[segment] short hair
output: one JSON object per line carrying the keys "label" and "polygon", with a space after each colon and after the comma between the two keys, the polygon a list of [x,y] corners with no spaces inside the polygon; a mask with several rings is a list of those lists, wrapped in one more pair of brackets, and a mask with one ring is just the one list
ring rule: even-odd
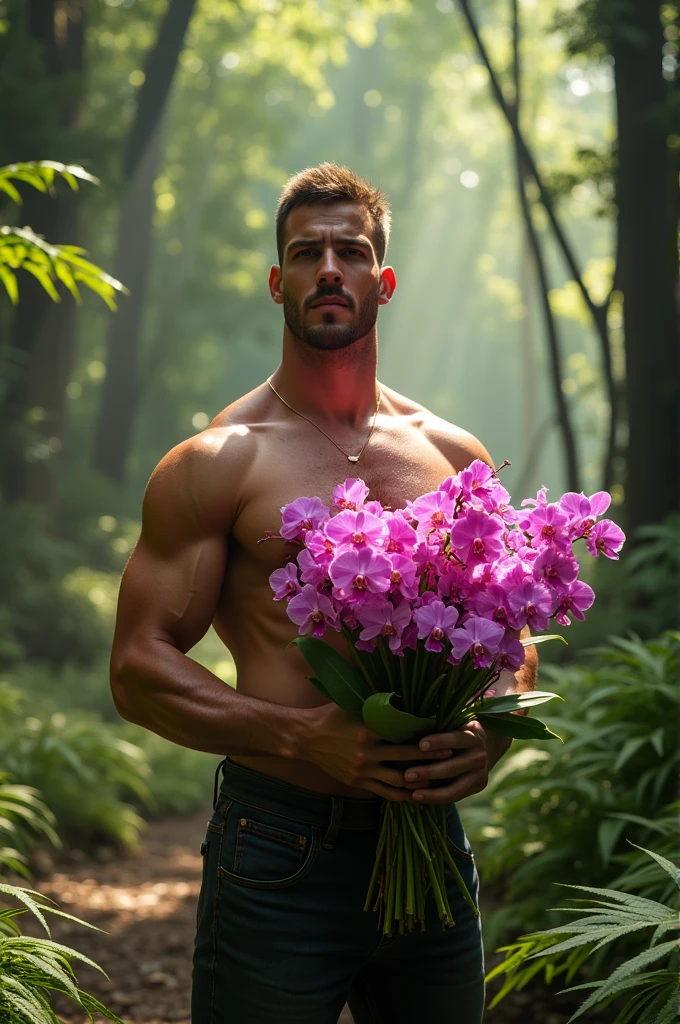
{"label": "short hair", "polygon": [[317,166],[305,168],[291,177],[282,191],[277,207],[275,220],[277,248],[279,261],[283,263],[283,238],[287,217],[294,207],[316,203],[351,202],[365,206],[373,222],[375,249],[379,264],[383,262],[389,239],[391,220],[389,202],[385,193],[367,180],[360,177],[347,167],[325,162]]}

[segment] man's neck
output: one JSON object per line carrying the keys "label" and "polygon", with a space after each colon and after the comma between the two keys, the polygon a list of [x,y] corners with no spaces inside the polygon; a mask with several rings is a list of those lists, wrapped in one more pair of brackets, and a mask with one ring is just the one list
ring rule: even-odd
{"label": "man's neck", "polygon": [[286,327],[284,333],[282,360],[272,379],[276,389],[295,410],[328,423],[354,427],[362,424],[375,412],[378,390],[376,378],[377,362],[377,335],[375,331],[343,350],[326,352],[311,348],[295,338]]}

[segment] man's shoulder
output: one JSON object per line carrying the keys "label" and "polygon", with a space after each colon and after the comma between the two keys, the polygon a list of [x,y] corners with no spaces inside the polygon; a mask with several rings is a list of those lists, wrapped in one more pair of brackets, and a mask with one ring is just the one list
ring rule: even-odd
{"label": "man's shoulder", "polygon": [[493,466],[491,456],[481,441],[471,433],[432,412],[424,406],[404,396],[389,390],[389,398],[396,410],[408,419],[413,426],[424,434],[432,444],[436,446],[448,460],[457,473],[477,458]]}

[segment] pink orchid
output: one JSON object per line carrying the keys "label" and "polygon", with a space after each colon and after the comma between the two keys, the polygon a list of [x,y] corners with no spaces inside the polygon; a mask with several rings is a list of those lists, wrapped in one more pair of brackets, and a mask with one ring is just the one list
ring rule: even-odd
{"label": "pink orchid", "polygon": [[533,570],[534,578],[546,583],[553,588],[567,587],[578,575],[579,567],[577,560],[571,555],[564,554],[553,547],[547,547],[540,553],[533,564]]}
{"label": "pink orchid", "polygon": [[388,532],[384,522],[378,517],[369,512],[362,510],[355,512],[346,509],[328,521],[325,528],[326,535],[340,549],[347,548],[357,550],[363,548],[383,548]]}
{"label": "pink orchid", "polygon": [[395,606],[388,601],[366,603],[359,612],[359,618],[363,628],[359,638],[363,641],[374,640],[378,635],[388,637],[389,649],[395,653],[400,649],[401,639],[404,630],[411,620],[411,610],[407,601]]}
{"label": "pink orchid", "polygon": [[441,548],[441,539],[438,534],[431,533],[427,539],[419,543],[413,553],[412,557],[419,574],[425,581],[426,586],[431,586],[444,567],[445,563]]}
{"label": "pink orchid", "polygon": [[392,567],[388,558],[382,554],[373,551],[369,548],[364,547],[357,550],[344,550],[335,557],[330,567],[330,576],[335,588],[340,591],[351,601],[364,601],[371,594],[385,593],[389,589]]}
{"label": "pink orchid", "polygon": [[618,560],[620,550],[625,540],[625,533],[612,520],[602,520],[591,529],[586,540],[586,547],[590,554],[597,558],[600,553],[610,559]]}
{"label": "pink orchid", "polygon": [[299,635],[312,635],[317,638],[323,636],[328,626],[339,631],[339,626],[334,608],[329,598],[318,592],[312,585],[308,584],[303,587],[301,592],[290,600],[287,607],[287,612],[292,621],[299,626]]}
{"label": "pink orchid", "polygon": [[504,551],[503,537],[504,531],[504,524],[497,517],[488,515],[480,510],[474,508],[469,510],[465,516],[457,519],[450,530],[451,544],[458,556],[465,562],[490,561],[498,558]]}
{"label": "pink orchid", "polygon": [[536,507],[522,520],[522,527],[532,537],[534,547],[541,548],[552,544],[564,551],[571,551],[570,537],[566,529],[568,521],[567,517],[559,504],[553,503]]}
{"label": "pink orchid", "polygon": [[528,624],[533,631],[540,631],[546,628],[554,607],[554,599],[547,587],[540,583],[531,580],[507,592],[507,602],[514,619],[513,626],[519,629]]}
{"label": "pink orchid", "polygon": [[590,531],[599,516],[603,515],[608,510],[612,498],[608,492],[600,491],[587,498],[584,493],[568,492],[560,498],[559,505],[568,518],[570,536],[572,540],[582,537],[588,537]]}
{"label": "pink orchid", "polygon": [[328,566],[333,557],[335,549],[333,544],[328,538],[323,530],[312,530],[306,534],[304,543],[307,550],[311,553],[315,560],[319,565]]}
{"label": "pink orchid", "polygon": [[488,586],[478,592],[475,603],[475,610],[479,616],[507,625],[512,617],[507,602],[507,590],[501,585],[497,583]]}
{"label": "pink orchid", "polygon": [[309,550],[303,547],[298,556],[297,561],[301,571],[300,575],[303,583],[312,585],[317,589],[322,589],[328,582],[328,566],[323,563],[319,564]]}
{"label": "pink orchid", "polygon": [[455,474],[447,478],[440,484],[439,489],[450,497],[455,507],[455,504],[462,493],[462,486],[459,475]]}
{"label": "pink orchid", "polygon": [[472,655],[475,668],[487,667],[491,665],[505,632],[504,627],[500,624],[484,618],[469,616],[462,627],[454,630],[451,637],[452,645],[451,660],[458,663],[469,651]]}
{"label": "pink orchid", "polygon": [[333,491],[333,502],[339,509],[344,510],[357,511],[362,508],[369,491],[368,487],[363,480],[355,478],[348,478],[344,483],[337,485]]}
{"label": "pink orchid", "polygon": [[405,598],[414,598],[416,595],[416,576],[417,568],[411,557],[399,554],[392,554],[388,556],[391,566],[390,589],[398,592]]}
{"label": "pink orchid", "polygon": [[584,612],[594,603],[595,595],[591,587],[579,580],[574,580],[568,590],[562,597],[554,616],[556,621],[562,625],[567,626],[571,624],[568,614],[572,614],[578,621],[583,621],[585,617]]}
{"label": "pink orchid", "polygon": [[442,651],[442,641],[446,636],[450,639],[459,616],[457,610],[451,606],[447,607],[441,600],[434,599],[414,611],[413,616],[418,628],[418,637],[421,639],[425,638],[425,647],[428,651],[437,652]]}
{"label": "pink orchid", "polygon": [[393,513],[387,513],[383,520],[388,530],[388,537],[385,547],[386,553],[409,554],[414,550],[418,540],[418,536],[415,530],[398,510]]}
{"label": "pink orchid", "polygon": [[444,492],[440,490],[421,495],[410,508],[414,517],[418,522],[417,531],[419,537],[424,538],[432,531],[447,531],[450,527],[453,520],[453,500]]}
{"label": "pink orchid", "polygon": [[282,524],[280,532],[282,537],[289,540],[302,540],[309,530],[317,529],[324,522],[328,521],[330,515],[329,510],[318,497],[301,497],[282,507]]}
{"label": "pink orchid", "polygon": [[496,660],[496,668],[503,670],[508,670],[514,672],[518,670],[524,662],[525,658],[525,651],[524,647],[518,639],[510,634],[506,633],[499,645]]}
{"label": "pink orchid", "polygon": [[274,593],[274,600],[279,601],[285,598],[289,598],[300,592],[301,588],[298,579],[298,565],[294,562],[289,562],[283,567],[276,570],[270,575],[269,580],[270,585]]}
{"label": "pink orchid", "polygon": [[488,497],[496,482],[495,474],[489,465],[478,459],[470,463],[470,465],[459,474],[463,497],[468,500],[484,496]]}

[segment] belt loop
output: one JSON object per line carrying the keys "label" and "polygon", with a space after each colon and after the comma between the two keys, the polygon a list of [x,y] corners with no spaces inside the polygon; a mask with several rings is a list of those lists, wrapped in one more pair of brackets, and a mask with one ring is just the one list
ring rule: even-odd
{"label": "belt loop", "polygon": [[343,807],[344,803],[343,799],[335,796],[331,796],[331,812],[330,821],[326,833],[322,842],[322,846],[326,849],[331,850],[337,837],[339,831],[343,813]]}
{"label": "belt loop", "polygon": [[218,778],[219,773],[221,768],[223,767],[227,760],[226,756],[222,761],[220,761],[216,769],[214,779],[213,811],[215,810],[217,802]]}

